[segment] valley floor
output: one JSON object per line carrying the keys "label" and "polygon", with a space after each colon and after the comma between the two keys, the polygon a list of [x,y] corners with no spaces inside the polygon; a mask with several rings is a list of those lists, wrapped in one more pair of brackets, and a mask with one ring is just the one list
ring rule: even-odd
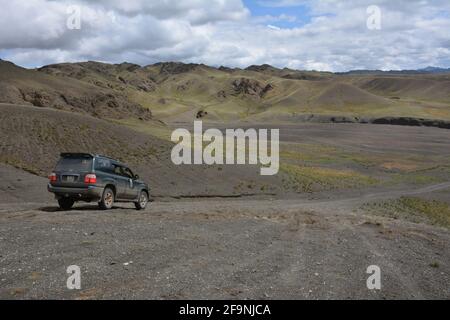
{"label": "valley floor", "polygon": [[[161,182],[178,182],[171,187],[163,185],[151,195],[156,199],[145,211],[136,211],[133,205],[119,203],[111,211],[100,211],[95,204],[77,204],[72,211],[60,211],[46,189],[46,179],[6,165],[0,165],[0,299],[337,299],[450,299],[450,147],[450,131],[432,128],[347,124],[300,124],[277,126],[281,132],[280,175],[266,178],[248,173],[247,167],[192,169],[196,175],[182,177],[167,164],[167,170],[156,171],[151,165],[147,168],[152,186]],[[67,290],[67,269],[71,264],[81,267],[81,290]],[[381,290],[369,290],[366,285],[367,267],[377,265],[381,270]],[[221,197],[205,199],[213,194]],[[179,192],[171,192],[177,186]]]}
{"label": "valley floor", "polygon": [[[205,200],[153,202],[146,211],[136,211],[132,205],[118,205],[111,211],[99,211],[95,205],[80,204],[68,212],[59,211],[53,202],[40,203],[2,204],[0,208],[0,298],[77,299],[299,299],[415,299],[428,298],[449,299],[450,267],[450,234],[447,229],[367,214],[354,209],[367,200],[384,199],[387,194],[373,194],[366,197],[324,201],[290,200]],[[81,290],[67,290],[66,285],[66,267],[77,264],[81,269]],[[374,264],[381,268],[381,290],[368,290],[366,286],[366,268]],[[424,193],[447,188],[446,184],[421,189],[398,192],[406,195]]]}

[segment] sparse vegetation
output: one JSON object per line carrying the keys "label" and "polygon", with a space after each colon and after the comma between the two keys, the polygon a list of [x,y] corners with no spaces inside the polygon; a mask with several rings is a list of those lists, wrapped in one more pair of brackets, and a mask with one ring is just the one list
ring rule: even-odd
{"label": "sparse vegetation", "polygon": [[311,192],[338,189],[354,188],[376,184],[378,180],[351,170],[340,170],[327,168],[300,166],[287,164],[282,164],[280,167],[281,172],[285,175],[283,179],[285,187],[295,190],[297,192]]}
{"label": "sparse vegetation", "polygon": [[418,223],[427,223],[433,225],[438,225],[443,227],[450,228],[450,207],[448,203],[436,200],[429,200],[416,197],[405,197],[407,196],[396,199],[366,203],[360,208],[373,214],[389,217],[395,219],[404,219]]}
{"label": "sparse vegetation", "polygon": [[435,261],[431,263],[430,262],[430,267],[435,268],[439,268],[439,263]]}
{"label": "sparse vegetation", "polygon": [[387,185],[405,184],[417,186],[425,185],[430,184],[437,183],[445,181],[445,178],[441,176],[441,177],[437,176],[429,175],[413,172],[414,173],[395,173],[390,176],[391,178],[387,183]]}
{"label": "sparse vegetation", "polygon": [[0,156],[0,163],[4,163],[12,166],[35,175],[45,175],[45,172],[41,169],[31,163],[26,162],[12,155],[1,153]]}

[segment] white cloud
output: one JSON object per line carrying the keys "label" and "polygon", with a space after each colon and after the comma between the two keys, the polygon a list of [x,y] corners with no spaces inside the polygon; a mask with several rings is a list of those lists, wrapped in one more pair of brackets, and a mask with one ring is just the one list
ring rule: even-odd
{"label": "white cloud", "polygon": [[[96,60],[111,62],[128,61],[143,64],[172,60],[244,67],[251,64],[267,63],[281,67],[338,71],[363,68],[374,69],[404,69],[425,67],[429,65],[450,66],[450,5],[448,0],[396,0],[357,0],[353,1],[329,0],[287,0],[275,2],[262,1],[265,5],[285,7],[287,13],[279,15],[252,16],[240,0],[203,0],[183,1],[167,0],[163,1],[133,0],[124,1],[114,0],[65,0],[61,1],[39,0],[0,0],[0,56],[26,66],[34,66],[63,61]],[[273,23],[279,21],[293,22],[297,19],[290,10],[290,6],[303,5],[308,7],[313,17],[308,24],[295,28],[277,28]],[[82,30],[66,29],[67,5],[81,5],[82,13]],[[381,10],[381,30],[368,30],[366,26],[367,15],[366,10],[369,5],[378,5]]]}
{"label": "white cloud", "polygon": [[245,7],[240,0],[192,0],[188,1],[172,0],[156,1],[158,0],[99,0],[95,1],[89,0],[81,0],[88,4],[96,3],[96,6],[100,6],[107,10],[114,10],[118,12],[129,16],[144,15],[152,16],[158,19],[171,19],[175,18],[187,20],[194,25],[220,21],[233,20],[240,20],[246,18],[250,12]]}
{"label": "white cloud", "polygon": [[271,25],[270,24],[266,26],[269,28],[275,30],[281,30],[281,28],[273,25]]}

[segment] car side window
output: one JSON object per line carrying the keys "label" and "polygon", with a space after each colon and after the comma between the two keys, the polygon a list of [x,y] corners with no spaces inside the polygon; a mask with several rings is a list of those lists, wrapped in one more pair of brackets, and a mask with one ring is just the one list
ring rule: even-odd
{"label": "car side window", "polygon": [[114,174],[118,175],[122,175],[120,176],[124,175],[122,173],[122,167],[117,165],[113,164],[113,170]]}
{"label": "car side window", "polygon": [[123,170],[124,176],[125,176],[132,179],[134,177],[133,174],[129,168],[123,168]]}
{"label": "car side window", "polygon": [[95,161],[95,170],[97,170],[105,172],[112,172],[113,170],[112,164],[110,160],[108,159],[100,158],[96,158]]}

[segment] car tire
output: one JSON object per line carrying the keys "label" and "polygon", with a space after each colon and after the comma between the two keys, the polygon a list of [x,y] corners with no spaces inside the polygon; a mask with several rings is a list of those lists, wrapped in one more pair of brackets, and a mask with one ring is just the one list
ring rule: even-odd
{"label": "car tire", "polygon": [[145,191],[141,191],[138,198],[138,201],[135,202],[135,206],[137,210],[143,210],[145,209],[147,204],[149,201],[149,196],[147,192]]}
{"label": "car tire", "polygon": [[103,192],[101,199],[99,202],[99,207],[103,210],[107,210],[112,208],[114,203],[115,197],[114,191],[110,187],[106,187]]}
{"label": "car tire", "polygon": [[58,202],[59,206],[62,210],[70,210],[72,207],[75,201],[73,199],[67,198],[61,198],[57,200],[59,201]]}

